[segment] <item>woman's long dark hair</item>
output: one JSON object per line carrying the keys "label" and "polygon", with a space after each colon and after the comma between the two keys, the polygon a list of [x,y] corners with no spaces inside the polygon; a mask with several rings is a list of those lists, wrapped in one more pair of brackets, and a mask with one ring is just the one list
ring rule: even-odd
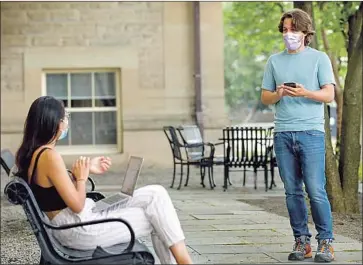
{"label": "woman's long dark hair", "polygon": [[22,178],[26,181],[28,180],[28,171],[34,151],[41,146],[49,143],[53,141],[57,134],[61,120],[65,117],[65,111],[63,102],[56,99],[50,96],[44,96],[35,100],[32,104],[29,110],[24,126],[23,138],[22,143],[19,148],[16,155],[16,165],[18,169],[16,175]]}

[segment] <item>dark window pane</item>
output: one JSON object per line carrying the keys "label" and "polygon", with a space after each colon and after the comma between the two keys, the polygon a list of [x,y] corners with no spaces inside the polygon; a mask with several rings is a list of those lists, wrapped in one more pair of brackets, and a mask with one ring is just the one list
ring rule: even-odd
{"label": "dark window pane", "polygon": [[96,73],[94,74],[95,86],[95,106],[100,107],[102,107],[107,106],[112,107],[116,106],[116,94],[115,77],[115,73],[110,72],[107,72],[103,73]]}
{"label": "dark window pane", "polygon": [[95,102],[95,106],[98,107],[115,107],[116,105],[116,100],[115,98],[111,98],[109,99],[96,99]]}
{"label": "dark window pane", "polygon": [[67,74],[46,74],[46,85],[47,95],[52,96],[63,101],[65,107],[68,107],[67,102],[68,104],[67,97],[68,99],[67,79]]}
{"label": "dark window pane", "polygon": [[73,73],[70,75],[71,81],[71,107],[92,107],[92,86],[91,73]]}
{"label": "dark window pane", "polygon": [[70,127],[69,137],[71,137],[71,144],[74,145],[92,145],[92,133],[93,135],[92,128],[92,112],[73,112],[70,117],[71,120]]}
{"label": "dark window pane", "polygon": [[117,132],[116,128],[117,124],[116,119],[116,112],[96,112],[94,113],[95,117],[95,125],[96,123],[95,132],[96,144],[117,144]]}

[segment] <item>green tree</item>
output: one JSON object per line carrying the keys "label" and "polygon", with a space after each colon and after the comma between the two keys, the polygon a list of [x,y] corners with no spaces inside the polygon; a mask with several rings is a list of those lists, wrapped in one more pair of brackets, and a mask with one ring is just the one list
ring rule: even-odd
{"label": "green tree", "polygon": [[[315,15],[315,20],[318,26],[316,29],[317,34],[321,40],[319,49],[324,50],[328,55],[331,61],[336,82],[335,91],[335,100],[337,107],[337,124],[335,153],[338,158],[339,152],[341,130],[343,103],[343,93],[345,77],[347,73],[348,54],[346,45],[347,43],[347,24],[347,12],[343,12],[344,6],[343,2],[315,2],[314,4],[319,11]],[[351,15],[355,10],[349,8]],[[326,14],[329,14],[329,19],[326,19]],[[358,6],[357,2],[355,6]]]}
{"label": "green tree", "polygon": [[343,10],[347,14],[348,28],[348,39],[347,43],[348,57],[348,65],[344,88],[343,99],[343,109],[342,122],[341,141],[339,163],[339,167],[340,183],[344,197],[345,207],[341,210],[348,212],[359,213],[358,190],[358,173],[361,151],[360,141],[362,110],[362,62],[363,56],[362,52],[363,48],[362,30],[363,12],[363,3],[361,1],[358,9],[354,8],[354,3],[344,3]]}
{"label": "green tree", "polygon": [[[362,50],[362,31],[363,9],[363,3],[358,4],[353,2],[345,2],[343,3],[336,3],[336,8],[339,13],[335,18],[339,17],[340,25],[340,33],[343,33],[343,38],[345,45],[338,46],[334,49],[336,53],[341,52],[340,46],[346,48],[348,55],[348,63],[343,95],[340,104],[343,105],[341,133],[341,149],[338,168],[331,143],[330,131],[327,111],[325,111],[326,147],[326,159],[327,189],[329,198],[334,212],[359,213],[358,190],[358,174],[361,152],[360,139],[362,102],[361,104],[362,90],[362,61],[363,57]],[[295,2],[294,6],[302,9],[306,11],[314,18],[312,11],[313,2]],[[321,30],[324,47],[327,48],[326,25],[323,24]],[[335,63],[335,58],[329,50],[330,59]],[[320,11],[324,11],[323,4],[319,3]],[[337,26],[331,23],[330,26]]]}
{"label": "green tree", "polygon": [[[224,3],[225,41],[225,87],[226,103],[230,109],[237,109],[241,106],[248,106],[251,110],[251,114],[246,118],[252,117],[255,111],[270,108],[260,103],[260,89],[266,60],[271,53],[281,51],[284,45],[281,37],[278,33],[277,27],[279,18],[285,9],[291,8],[292,3],[275,3],[243,2]],[[275,24],[275,28],[270,26]]]}
{"label": "green tree", "polygon": [[254,56],[242,56],[239,52],[239,46],[229,39],[226,39],[225,44],[225,77],[226,97],[227,105],[233,108],[245,102],[254,102],[258,100],[259,96],[259,87],[261,83],[263,72],[264,63],[257,61]]}

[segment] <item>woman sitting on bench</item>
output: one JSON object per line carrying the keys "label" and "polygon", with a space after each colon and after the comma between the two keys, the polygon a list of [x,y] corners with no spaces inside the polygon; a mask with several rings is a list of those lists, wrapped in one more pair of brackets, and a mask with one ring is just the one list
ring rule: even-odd
{"label": "woman sitting on bench", "polygon": [[[131,224],[137,238],[151,235],[154,248],[157,255],[163,264],[191,264],[192,262],[184,242],[185,238],[177,214],[167,191],[161,185],[149,185],[135,190],[134,194],[124,206],[120,206],[114,210],[107,210],[100,212],[93,212],[94,201],[86,197],[86,183],[89,173],[96,174],[101,174],[108,170],[111,164],[111,159],[103,157],[98,157],[91,159],[87,157],[81,157],[74,162],[72,170],[75,180],[72,181],[67,172],[65,164],[61,156],[55,149],[56,142],[66,137],[68,130],[68,116],[62,102],[50,96],[37,98],[32,104],[25,122],[23,140],[16,156],[16,163],[19,171],[17,175],[24,177],[30,186],[41,210],[47,215],[53,224],[58,225],[109,218],[123,218]],[[63,245],[71,248],[83,250],[94,249],[98,246],[105,247],[130,241],[130,235],[126,225],[115,222],[56,231],[52,232],[54,236]]]}

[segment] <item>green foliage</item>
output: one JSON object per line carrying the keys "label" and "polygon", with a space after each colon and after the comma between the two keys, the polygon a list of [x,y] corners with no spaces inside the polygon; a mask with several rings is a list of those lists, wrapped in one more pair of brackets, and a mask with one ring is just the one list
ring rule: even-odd
{"label": "green foliage", "polygon": [[[225,79],[226,99],[228,106],[232,108],[241,104],[255,104],[259,99],[261,81],[262,83],[263,72],[266,61],[269,56],[284,49],[282,37],[277,27],[282,14],[293,7],[293,2],[226,2],[224,6],[225,42]],[[358,7],[360,2],[314,2],[313,5],[315,23],[319,50],[325,51],[321,35],[321,30],[325,29],[329,47],[329,52],[334,55],[338,67],[341,84],[343,85],[347,69],[347,22],[349,15],[353,14]]]}
{"label": "green foliage", "polygon": [[239,46],[234,42],[230,40],[225,40],[225,75],[226,99],[228,106],[232,107],[237,106],[246,102],[255,102],[259,95],[259,88],[261,84],[264,64],[262,63],[255,62],[255,58],[252,56],[242,56],[239,52]]}
{"label": "green foliage", "polygon": [[246,56],[250,56],[252,51],[254,56],[268,56],[275,52],[281,51],[284,48],[281,34],[278,31],[278,23],[283,12],[293,7],[291,3],[257,2],[233,2],[225,6],[224,15],[226,37],[237,41],[241,55]]}
{"label": "green foliage", "polygon": [[257,103],[260,110],[267,107],[259,104],[260,88],[262,82],[264,67],[268,56],[283,49],[283,43],[281,35],[277,28],[282,11],[282,7],[287,9],[292,7],[292,3],[248,2],[229,2],[224,4],[225,40],[225,76],[226,102],[229,107],[233,108],[243,104],[252,107]]}
{"label": "green foliage", "polygon": [[358,172],[358,176],[360,181],[363,181],[363,165],[361,162],[360,164],[359,171]]}
{"label": "green foliage", "polygon": [[315,30],[317,35],[318,41],[318,46],[319,50],[326,51],[324,47],[323,42],[321,35],[321,30],[323,29],[327,32],[327,37],[330,53],[336,58],[336,62],[338,66],[340,80],[343,87],[344,81],[347,71],[347,49],[346,45],[347,37],[348,26],[347,19],[347,15],[353,13],[352,7],[344,5],[343,2],[314,2],[314,10]]}

